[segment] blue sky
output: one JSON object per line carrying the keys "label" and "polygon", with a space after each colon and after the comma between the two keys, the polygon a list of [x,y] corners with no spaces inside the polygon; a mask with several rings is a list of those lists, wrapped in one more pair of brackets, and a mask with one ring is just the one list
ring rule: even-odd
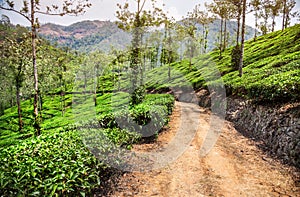
{"label": "blue sky", "polygon": [[[42,24],[50,22],[62,25],[69,25],[76,22],[84,20],[109,20],[114,21],[116,20],[115,13],[117,9],[116,3],[124,3],[124,0],[90,0],[92,7],[88,9],[86,13],[83,15],[75,17],[73,16],[66,16],[62,17],[56,16],[44,16],[40,15],[39,20]],[[204,2],[211,2],[212,0],[168,0],[158,0],[158,6],[165,4],[164,11],[168,11],[170,15],[174,16],[178,20],[180,19],[193,9],[196,4],[200,4],[204,7]],[[0,9],[0,15],[4,14],[10,17],[11,22],[14,24],[19,24],[27,26],[30,24],[24,19],[16,14],[5,12]],[[248,14],[246,23],[249,25],[254,26],[254,18],[252,14]],[[51,3],[60,0],[41,0],[42,3],[46,3],[49,2],[48,5],[51,5]],[[16,7],[20,6],[23,0],[15,0]],[[296,0],[297,4],[295,10],[300,9],[300,4],[299,0]],[[133,1],[134,0],[129,0],[129,3]],[[280,22],[278,20],[278,25]]]}

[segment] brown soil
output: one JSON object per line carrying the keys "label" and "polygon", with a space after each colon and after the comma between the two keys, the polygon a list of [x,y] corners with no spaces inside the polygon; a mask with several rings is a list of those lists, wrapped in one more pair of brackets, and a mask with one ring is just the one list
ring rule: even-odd
{"label": "brown soil", "polygon": [[[184,106],[189,105],[193,108],[198,108],[200,123],[195,137],[184,153],[176,160],[163,168],[146,172],[129,172],[123,174],[114,191],[112,196],[141,196],[139,197],[151,196],[173,197],[219,196],[300,196],[300,191],[299,180],[295,181],[299,174],[295,169],[283,165],[278,161],[273,159],[264,153],[256,146],[258,142],[255,142],[243,136],[234,129],[230,122],[226,122],[216,144],[210,152],[205,157],[200,157],[199,151],[205,135],[209,127],[210,116],[210,112],[193,104],[184,104]],[[172,115],[169,127],[164,130],[155,141],[134,146],[133,151],[152,151],[159,150],[170,142],[174,137],[180,125],[181,111],[182,103],[176,103],[175,109]]]}

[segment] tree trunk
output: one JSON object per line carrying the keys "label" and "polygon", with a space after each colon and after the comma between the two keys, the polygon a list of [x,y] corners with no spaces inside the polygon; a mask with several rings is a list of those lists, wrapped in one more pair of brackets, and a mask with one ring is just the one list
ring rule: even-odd
{"label": "tree trunk", "polygon": [[223,51],[226,49],[227,35],[226,36],[227,32],[226,34],[227,28],[227,19],[225,19],[224,24],[224,36],[223,47]]}
{"label": "tree trunk", "polygon": [[239,4],[238,11],[237,26],[237,33],[236,42],[236,46],[240,45],[239,44],[240,32],[240,27],[241,13],[241,9]]}
{"label": "tree trunk", "polygon": [[40,131],[40,123],[38,109],[38,99],[39,95],[38,82],[38,71],[36,63],[36,37],[37,31],[36,33],[35,14],[35,0],[31,0],[31,26],[32,50],[32,61],[33,65],[34,83],[34,100],[33,104],[34,110],[34,127],[36,131],[36,135],[38,136],[41,134]]}
{"label": "tree trunk", "polygon": [[60,94],[61,100],[61,106],[62,118],[64,115],[65,110],[64,101],[64,93],[62,89]]}
{"label": "tree trunk", "polygon": [[255,42],[257,38],[257,34],[258,22],[258,14],[256,10],[255,13],[255,31],[254,40]]}
{"label": "tree trunk", "polygon": [[290,18],[289,19],[290,15],[289,17],[289,13],[287,10],[285,18],[285,22],[284,25],[285,25],[284,29],[286,29],[288,27],[288,23]]}
{"label": "tree trunk", "polygon": [[23,127],[22,114],[21,109],[20,94],[20,86],[19,81],[20,80],[16,79],[16,96],[18,111],[19,131],[20,132],[22,131]]}
{"label": "tree trunk", "polygon": [[204,54],[206,54],[207,46],[208,39],[207,41],[208,33],[208,29],[206,26],[205,32],[204,45]]}
{"label": "tree trunk", "polygon": [[276,24],[275,21],[275,16],[272,16],[272,32],[274,32],[275,24]]}
{"label": "tree trunk", "polygon": [[94,102],[94,106],[97,106],[97,95],[98,81],[98,72],[97,63],[94,67],[94,72],[95,76],[94,81],[95,79],[94,84],[94,97],[93,98]]}
{"label": "tree trunk", "polygon": [[42,118],[43,115],[42,113],[43,105],[43,98],[41,93],[39,93],[39,108],[40,106],[39,111],[39,120],[42,121],[43,120],[43,116]]}
{"label": "tree trunk", "polygon": [[245,33],[245,26],[246,10],[246,0],[243,0],[243,5],[242,18],[243,16],[242,23],[242,32],[241,47],[241,52],[239,64],[239,76],[242,77],[243,73],[242,69],[243,67],[243,61],[244,49]]}
{"label": "tree trunk", "polygon": [[222,46],[223,38],[223,18],[221,18],[221,22],[220,33],[220,44],[219,48],[220,46],[220,51],[219,58],[223,57],[222,56],[222,52],[223,48]]}
{"label": "tree trunk", "polygon": [[286,0],[283,0],[283,11],[282,24],[282,30],[284,30],[286,25],[285,26],[285,22],[286,18],[285,20],[286,14],[286,2],[287,4]]}

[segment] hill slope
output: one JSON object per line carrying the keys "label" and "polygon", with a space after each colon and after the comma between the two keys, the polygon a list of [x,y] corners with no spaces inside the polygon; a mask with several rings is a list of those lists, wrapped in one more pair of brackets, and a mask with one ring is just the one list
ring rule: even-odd
{"label": "hill slope", "polygon": [[50,23],[41,26],[39,30],[40,35],[45,38],[49,40],[53,43],[57,43],[62,46],[67,46],[72,49],[84,52],[88,52],[98,50],[108,51],[112,45],[113,46],[119,49],[124,49],[130,42],[131,36],[127,33],[118,28],[117,25],[112,22],[108,21],[84,21],[73,24],[69,26],[63,26]]}
{"label": "hill slope", "polygon": [[[231,56],[232,48],[227,49],[223,54],[223,58],[219,59],[219,52],[215,51],[199,57],[194,60],[192,68],[189,68],[188,62],[184,61],[176,63],[171,66],[172,70],[171,80],[168,80],[168,65],[153,70],[148,73],[147,79],[149,79],[146,84],[148,89],[164,89],[169,87],[173,87],[185,85],[191,86],[195,89],[207,88],[208,85],[216,84],[222,81],[226,88],[227,95],[237,95],[262,102],[268,101],[276,101],[283,102],[293,100],[299,100],[300,96],[300,25],[298,24],[283,31],[279,31],[259,37],[256,41],[252,40],[245,43],[244,67],[243,69],[244,75],[241,77],[238,76],[238,71],[234,69],[231,63]],[[217,68],[222,76],[216,80],[210,80],[210,77],[214,75],[211,68]]]}
{"label": "hill slope", "polygon": [[[50,23],[41,26],[39,32],[41,36],[49,40],[53,43],[57,42],[60,46],[67,46],[74,50],[78,50],[84,52],[89,52],[97,50],[109,51],[112,46],[118,49],[123,49],[130,44],[131,38],[130,34],[118,28],[116,24],[112,22],[108,21],[100,21],[96,20],[94,21],[84,21],[73,24],[69,26],[63,26]],[[217,39],[220,26],[220,20],[216,20],[209,25],[208,44],[207,49],[210,51],[216,47]],[[227,21],[227,30],[230,36],[229,44],[233,43],[237,26],[236,22],[232,21]],[[247,26],[246,31],[246,40],[251,39],[254,35],[255,30],[249,26]],[[198,32],[202,33],[203,29],[200,25],[197,28]]]}

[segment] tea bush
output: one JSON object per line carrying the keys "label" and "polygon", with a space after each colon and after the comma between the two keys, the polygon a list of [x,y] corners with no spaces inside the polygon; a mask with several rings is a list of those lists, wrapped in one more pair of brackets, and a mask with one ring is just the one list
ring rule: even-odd
{"label": "tea bush", "polygon": [[107,167],[94,157],[83,144],[77,132],[71,132],[59,133],[47,133],[37,137],[25,140],[17,145],[1,149],[0,154],[0,194],[6,196],[37,196],[70,195],[83,195],[91,193],[92,189],[100,185],[100,178],[101,174]]}

